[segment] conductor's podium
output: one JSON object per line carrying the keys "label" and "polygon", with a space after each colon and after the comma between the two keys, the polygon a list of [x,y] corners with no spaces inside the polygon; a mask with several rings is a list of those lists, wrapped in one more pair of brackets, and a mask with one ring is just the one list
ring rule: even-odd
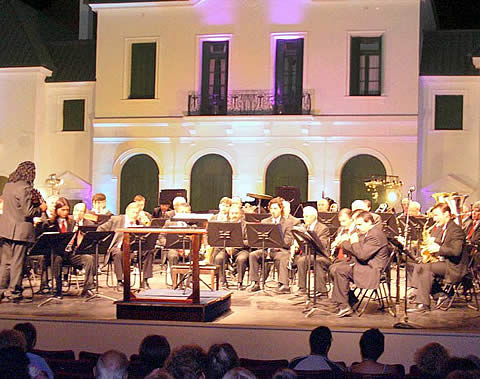
{"label": "conductor's podium", "polygon": [[[123,250],[124,285],[123,300],[116,302],[118,319],[154,320],[187,321],[207,322],[212,321],[224,313],[230,311],[231,301],[231,293],[227,291],[200,291],[200,277],[199,252],[201,236],[206,233],[206,229],[174,229],[142,228],[123,228],[116,231],[124,233]],[[187,291],[164,289],[154,289],[139,292],[135,294],[131,292],[130,283],[130,233],[139,234],[169,234],[173,233],[187,235],[191,240],[191,257],[192,289]]]}

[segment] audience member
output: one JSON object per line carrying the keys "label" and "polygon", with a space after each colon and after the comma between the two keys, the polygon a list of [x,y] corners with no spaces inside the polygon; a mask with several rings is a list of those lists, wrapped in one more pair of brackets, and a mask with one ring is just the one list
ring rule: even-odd
{"label": "audience member", "polygon": [[157,368],[162,368],[171,351],[169,342],[164,336],[156,335],[149,335],[143,339],[139,347],[139,358],[148,373]]}
{"label": "audience member", "polygon": [[457,357],[452,357],[447,361],[446,370],[447,371],[445,371],[447,375],[453,372],[458,371],[466,372],[478,370],[478,368],[476,364],[471,360],[467,358]]}
{"label": "audience member", "polygon": [[227,372],[231,369],[239,366],[239,358],[233,346],[227,343],[222,344],[215,344],[211,346],[207,354],[208,362],[207,375],[207,379],[211,379],[220,378]]}
{"label": "audience member", "polygon": [[22,348],[17,346],[8,346],[0,349],[0,379],[9,379],[13,378],[18,379],[30,379],[31,377],[29,371],[29,362],[28,358]]}
{"label": "audience member", "polygon": [[414,357],[414,361],[419,371],[423,378],[441,378],[445,376],[445,372],[447,364],[449,357],[449,353],[441,344],[437,343],[430,343],[416,351]]}
{"label": "audience member", "polygon": [[156,368],[158,369],[154,369],[149,375],[145,376],[145,379],[174,379],[172,375],[168,373],[169,372],[162,368]]}
{"label": "audience member", "polygon": [[191,378],[194,379],[204,377],[207,371],[207,355],[201,347],[197,345],[184,345],[172,351],[165,363],[165,368],[174,378],[179,379]]}
{"label": "audience member", "polygon": [[237,367],[230,370],[224,375],[222,379],[256,379],[256,377],[252,372],[245,368],[241,367]]}
{"label": "audience member", "polygon": [[30,365],[37,367],[40,370],[46,373],[49,379],[53,379],[53,373],[51,369],[43,358],[36,354],[32,353],[37,341],[37,333],[35,328],[33,324],[26,322],[28,323],[20,323],[15,325],[13,329],[20,332],[24,335],[26,342],[26,353],[30,363]]}
{"label": "audience member", "polygon": [[272,377],[272,379],[294,379],[298,377],[294,370],[286,368],[284,368],[276,371]]}
{"label": "audience member", "polygon": [[382,374],[396,376],[404,376],[405,373],[401,371],[400,366],[381,364],[377,362],[377,361],[384,351],[384,335],[377,329],[370,329],[364,332],[360,340],[360,346],[362,361],[361,363],[354,363],[351,367],[351,371],[355,373],[366,374]]}
{"label": "audience member", "polygon": [[125,354],[115,350],[109,350],[100,356],[94,369],[94,374],[96,378],[101,379],[123,379],[127,378],[127,371],[129,362]]}
{"label": "audience member", "polygon": [[320,326],[315,329],[311,332],[309,341],[310,343],[311,354],[306,356],[296,358],[291,361],[288,368],[307,371],[327,370],[332,371],[336,375],[340,375],[345,370],[340,365],[328,359],[328,354],[332,341],[332,335],[330,330],[328,327]]}

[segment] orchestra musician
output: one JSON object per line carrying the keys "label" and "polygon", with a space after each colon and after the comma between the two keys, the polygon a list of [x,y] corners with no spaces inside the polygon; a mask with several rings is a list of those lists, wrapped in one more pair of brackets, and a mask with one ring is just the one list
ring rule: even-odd
{"label": "orchestra musician", "polygon": [[171,211],[169,201],[161,200],[159,206],[154,208],[154,210],[152,216],[154,218],[167,218],[167,212]]}
{"label": "orchestra musician", "polygon": [[92,196],[92,208],[90,212],[90,213],[98,215],[105,215],[110,216],[114,214],[106,208],[106,195],[102,193],[97,193]]}
{"label": "orchestra musician", "polygon": [[235,205],[231,205],[229,212],[229,222],[237,223],[240,222],[241,224],[243,238],[244,244],[243,248],[227,248],[227,252],[233,259],[236,266],[237,274],[237,290],[244,290],[245,288],[243,284],[243,281],[248,264],[249,256],[249,252],[247,236],[246,229],[246,223],[244,218],[244,214],[241,206]]}
{"label": "orchestra musician", "polygon": [[141,224],[146,226],[150,226],[152,218],[152,215],[148,212],[144,210],[146,200],[144,196],[137,194],[139,195],[135,195],[133,201],[136,202],[140,209],[140,212],[138,218]]}
{"label": "orchestra musician", "polygon": [[[124,234],[125,233],[116,231],[121,228],[137,227],[142,225],[139,219],[139,215],[141,210],[139,206],[136,202],[132,202],[127,205],[124,215],[113,216],[106,222],[98,227],[96,231],[114,231],[115,233],[112,241],[105,257],[105,262],[109,262],[110,258],[113,260],[114,270],[117,280],[117,290],[121,290],[123,286],[123,253],[122,249]],[[143,286],[149,289],[148,279],[153,276],[153,256],[152,251],[144,251],[143,262]]]}
{"label": "orchestra musician", "polygon": [[[284,242],[283,248],[268,249],[268,253],[273,260],[274,258],[275,264],[278,268],[279,278],[277,293],[290,293],[288,273],[288,265],[290,257],[290,253],[289,251],[293,244],[293,236],[291,232],[293,226],[291,221],[288,220],[282,215],[283,211],[283,200],[281,197],[277,197],[270,200],[269,205],[269,209],[271,216],[261,221],[263,223],[267,223],[280,224]],[[261,265],[263,250],[256,250],[249,255],[249,264],[250,270],[249,272],[251,284],[249,288],[249,292],[255,292],[260,290],[259,279],[259,272]],[[268,277],[268,271],[265,269],[264,278]]]}
{"label": "orchestra musician", "polygon": [[478,244],[480,241],[480,201],[478,201],[473,204],[471,212],[471,221],[465,230],[467,242],[474,244]]}
{"label": "orchestra musician", "polygon": [[35,240],[33,218],[40,215],[42,211],[46,211],[46,204],[41,201],[36,203],[32,201],[33,193],[33,184],[36,175],[35,164],[30,161],[24,161],[18,165],[15,171],[10,174],[7,182],[4,187],[2,196],[3,200],[3,211],[0,217],[0,254],[1,258],[0,271],[0,299],[6,297],[13,301],[21,301],[23,289],[22,287],[23,269],[26,254],[29,247]]}
{"label": "orchestra musician", "polygon": [[350,253],[351,261],[343,261],[333,264],[330,269],[334,284],[332,295],[332,301],[337,304],[339,310],[336,316],[341,317],[350,316],[353,312],[349,302],[350,281],[361,288],[372,289],[378,286],[380,279],[380,272],[385,266],[388,260],[388,242],[380,224],[375,224],[372,214],[367,211],[361,211],[355,219],[356,231],[351,234],[348,241],[342,242],[342,247]]}
{"label": "orchestra musician", "polygon": [[296,226],[300,224],[301,224],[301,220],[295,217],[291,214],[291,204],[289,201],[285,200],[283,200],[283,213],[282,211],[283,216],[292,226]]}
{"label": "orchestra musician", "polygon": [[[321,223],[317,220],[318,214],[317,210],[310,206],[308,206],[303,209],[303,216],[305,225],[305,229],[315,241],[322,251],[317,251],[315,265],[316,265],[315,270],[316,277],[315,281],[316,285],[315,292],[319,292],[325,296],[328,292],[326,284],[328,269],[332,263],[329,257],[330,255],[330,235],[328,227]],[[298,294],[305,294],[307,290],[306,287],[306,280],[309,270],[309,262],[308,257],[304,252],[300,255],[296,255],[295,262],[298,269]],[[314,255],[312,251],[311,259],[313,260]]]}
{"label": "orchestra musician", "polygon": [[[431,235],[434,240],[427,247],[430,254],[437,257],[443,257],[444,260],[432,263],[420,263],[415,265],[412,280],[412,287],[417,289],[410,296],[417,306],[407,311],[411,312],[425,312],[429,310],[430,306],[430,294],[431,294],[435,277],[442,277],[449,283],[455,283],[462,279],[467,270],[468,255],[464,246],[465,235],[461,227],[453,221],[450,207],[445,203],[438,203],[433,207],[432,212],[436,227],[432,231]],[[440,304],[448,294],[440,295],[439,302]],[[440,288],[435,288],[436,292]]]}
{"label": "orchestra musician", "polygon": [[[349,240],[350,235],[352,234],[355,227],[353,212],[348,208],[344,208],[339,211],[338,216],[340,227],[338,228],[336,236],[334,240],[331,245],[331,258],[334,262],[341,261],[348,258],[347,257],[344,250],[342,246],[342,242]],[[362,211],[357,211],[356,215]]]}
{"label": "orchestra musician", "polygon": [[174,217],[177,213],[183,213],[179,211],[179,207],[181,207],[188,204],[185,198],[180,196],[178,196],[174,198],[172,204],[174,209],[166,212],[165,215],[166,218],[170,218]]}
{"label": "orchestra musician", "polygon": [[330,205],[327,199],[321,198],[323,199],[318,200],[317,203],[317,208],[318,212],[329,212],[330,208]]}

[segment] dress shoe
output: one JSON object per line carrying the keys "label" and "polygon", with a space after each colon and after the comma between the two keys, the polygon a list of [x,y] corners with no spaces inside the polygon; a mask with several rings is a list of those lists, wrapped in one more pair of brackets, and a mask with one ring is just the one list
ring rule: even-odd
{"label": "dress shoe", "polygon": [[246,287],[241,283],[238,283],[237,286],[237,290],[242,291],[243,289],[244,291]]}
{"label": "dress shoe", "polygon": [[248,288],[248,292],[255,292],[260,291],[260,287],[258,283],[256,282],[255,282]]}
{"label": "dress shoe", "polygon": [[147,279],[145,279],[144,278],[142,287],[146,289],[151,289],[150,285],[149,284]]}
{"label": "dress shoe", "polygon": [[421,304],[417,304],[416,307],[408,309],[407,308],[407,312],[412,313],[424,313],[430,310],[428,306],[420,303]]}
{"label": "dress shoe", "polygon": [[443,294],[439,296],[438,297],[436,303],[436,304],[435,308],[439,308],[443,305],[448,301],[449,297],[447,294]]}
{"label": "dress shoe", "polygon": [[63,295],[60,293],[58,293],[53,296],[55,299],[61,300],[63,299]]}
{"label": "dress shoe", "polygon": [[285,285],[281,285],[275,292],[279,294],[289,294],[291,291],[289,286]]}
{"label": "dress shoe", "polygon": [[94,292],[92,290],[88,289],[84,289],[81,294],[81,297],[88,297],[86,298],[94,296]]}
{"label": "dress shoe", "polygon": [[123,283],[122,281],[118,281],[116,289],[118,290],[116,291],[121,291],[119,292],[123,291]]}
{"label": "dress shoe", "polygon": [[297,295],[305,295],[307,294],[307,290],[304,288],[299,288],[296,292]]}
{"label": "dress shoe", "polygon": [[340,318],[345,317],[347,317],[353,314],[353,309],[349,306],[342,308],[336,313],[336,316]]}

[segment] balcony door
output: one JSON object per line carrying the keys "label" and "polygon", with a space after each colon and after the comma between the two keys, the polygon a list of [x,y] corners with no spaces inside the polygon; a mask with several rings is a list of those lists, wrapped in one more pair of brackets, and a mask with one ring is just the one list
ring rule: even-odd
{"label": "balcony door", "polygon": [[302,114],[303,78],[303,61],[304,41],[302,37],[297,39],[277,40],[276,45],[275,85],[275,114]]}
{"label": "balcony door", "polygon": [[225,115],[227,111],[228,70],[229,41],[204,41],[202,48],[202,70],[201,93],[201,115]]}

